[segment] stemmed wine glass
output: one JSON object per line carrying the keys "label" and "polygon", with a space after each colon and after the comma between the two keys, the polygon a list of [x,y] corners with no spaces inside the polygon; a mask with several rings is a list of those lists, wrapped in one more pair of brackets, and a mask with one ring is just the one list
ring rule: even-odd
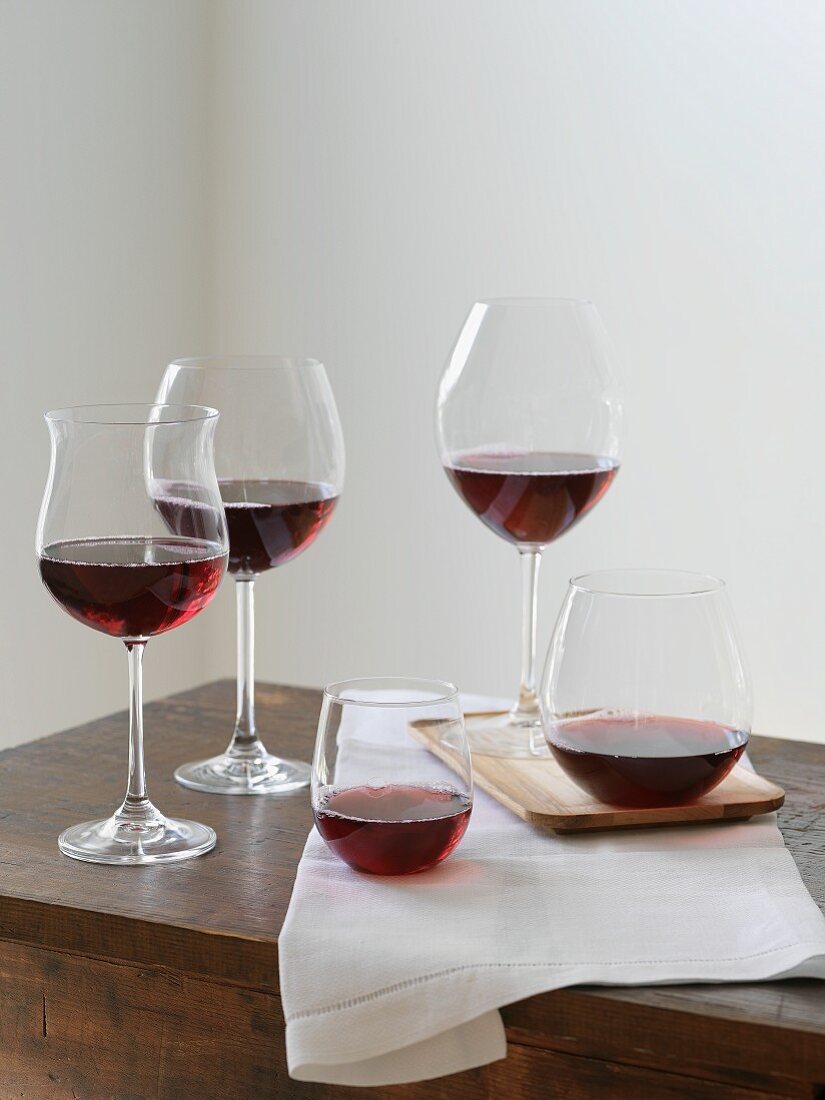
{"label": "stemmed wine glass", "polygon": [[[225,574],[228,548],[225,520],[214,469],[213,437],[218,415],[216,410],[193,405],[90,405],[46,413],[51,439],[51,463],[35,539],[42,581],[57,603],[77,621],[123,641],[128,653],[130,685],[130,739],[128,785],[125,800],[112,817],[66,828],[57,841],[63,854],[85,861],[115,864],[143,864],[180,860],[209,851],[217,843],[213,829],[194,821],[164,817],[148,798],[144,764],[142,713],[142,656],[149,638],[186,623],[210,601]],[[170,536],[161,487],[171,480],[182,487],[174,506],[188,515],[186,531]]]}
{"label": "stemmed wine glass", "polygon": [[224,754],[178,767],[174,778],[186,787],[214,794],[281,794],[307,785],[310,780],[310,765],[268,753],[257,733],[254,704],[254,583],[260,574],[289,562],[308,548],[328,522],[342,490],[344,471],[344,443],[334,397],[323,365],[317,360],[274,356],[228,356],[180,359],[167,367],[157,399],[167,401],[206,401],[220,410],[221,420],[216,443],[216,467],[229,535],[229,570],[236,582],[237,616],[237,709],[234,733]]}
{"label": "stemmed wine glass", "polygon": [[474,303],[460,332],[441,379],[436,406],[436,433],[441,459],[449,479],[464,501],[489,529],[518,548],[523,568],[523,620],[521,682],[518,699],[508,714],[467,718],[468,737],[473,751],[493,756],[524,757],[546,755],[536,691],[535,660],[536,632],[536,587],[542,551],[595,506],[609,488],[619,468],[620,405],[607,359],[603,324],[593,303],[578,300],[529,298],[488,300]]}
{"label": "stemmed wine glass", "polygon": [[656,807],[685,804],[707,793],[722,781],[745,751],[751,727],[751,685],[725,583],[716,578],[687,572],[637,569],[601,572],[575,577],[571,582],[549,648],[541,689],[544,730],[552,754],[575,783],[604,803],[627,807]]}

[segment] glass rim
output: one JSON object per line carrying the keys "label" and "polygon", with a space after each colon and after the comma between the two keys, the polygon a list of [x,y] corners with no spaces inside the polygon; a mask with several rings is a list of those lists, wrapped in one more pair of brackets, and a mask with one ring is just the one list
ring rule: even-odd
{"label": "glass rim", "polygon": [[[406,709],[436,705],[458,700],[458,688],[450,682],[423,678],[382,676],[383,677],[361,677],[330,683],[323,688],[323,697],[339,704],[370,707]],[[435,697],[398,700],[381,700],[344,697],[343,691],[359,689],[363,690],[392,690],[429,691]]]}
{"label": "glass rim", "polygon": [[185,357],[172,360],[167,366],[198,370],[251,370],[286,369],[299,370],[312,367],[323,367],[323,363],[316,358],[299,355],[262,354],[231,354]]}
{"label": "glass rim", "polygon": [[[215,419],[219,416],[218,410],[209,406],[189,404],[155,402],[141,403],[107,403],[79,405],[48,410],[43,414],[46,421],[52,423],[73,423],[94,426],[153,427],[160,426],[202,422]],[[146,413],[157,409],[169,410],[174,413],[169,419],[151,420]],[[121,410],[124,415],[114,416],[114,410]],[[138,418],[137,410],[144,410],[144,416]],[[183,415],[188,411],[191,415]]]}
{"label": "glass rim", "polygon": [[[683,570],[647,568],[600,570],[573,576],[569,582],[570,589],[589,595],[636,599],[675,599],[714,595],[726,590],[726,581],[713,575]],[[617,587],[620,580],[633,587]],[[662,583],[651,589],[651,583],[658,580]],[[644,581],[648,581],[648,589],[644,590]]]}
{"label": "glass rim", "polygon": [[529,296],[495,297],[478,299],[476,304],[485,305],[516,305],[562,303],[592,306],[596,305],[592,299],[575,297],[528,295]]}

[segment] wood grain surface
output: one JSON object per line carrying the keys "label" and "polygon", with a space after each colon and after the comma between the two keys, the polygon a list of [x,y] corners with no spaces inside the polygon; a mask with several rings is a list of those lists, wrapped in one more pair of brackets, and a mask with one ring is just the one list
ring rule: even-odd
{"label": "wood grain surface", "polygon": [[[176,764],[219,751],[229,736],[234,707],[234,684],[224,680],[146,707],[149,790],[161,809],[206,821],[218,831],[218,849],[190,863],[151,868],[116,868],[77,863],[59,855],[55,839],[64,826],[112,810],[123,795],[127,750],[125,713],[0,754],[0,1099],[53,1100],[267,1100],[271,1097],[328,1100],[365,1094],[358,1090],[293,1082],[286,1075],[282,1017],[277,980],[277,939],[311,818],[306,791],[276,799],[216,797],[185,791],[171,780]],[[825,986],[812,980],[765,984],[575,989],[534,997],[503,1010],[511,1048],[506,1061],[450,1078],[369,1092],[380,1100],[478,1100],[502,1097],[711,1098],[815,1097],[825,1095]],[[750,747],[756,768],[788,792],[779,823],[813,897],[825,907],[825,747],[754,737]],[[320,701],[317,691],[261,685],[258,702],[259,721],[270,749],[309,758]]]}

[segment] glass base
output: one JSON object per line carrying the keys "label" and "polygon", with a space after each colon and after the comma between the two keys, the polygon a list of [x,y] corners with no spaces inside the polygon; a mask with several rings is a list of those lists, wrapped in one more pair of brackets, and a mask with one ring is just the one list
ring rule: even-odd
{"label": "glass base", "polygon": [[540,719],[529,721],[514,719],[511,711],[485,714],[465,715],[465,726],[470,749],[473,754],[497,757],[531,759],[547,758],[550,754],[546,744]]}
{"label": "glass base", "polygon": [[125,821],[114,816],[107,819],[86,822],[66,829],[58,838],[59,849],[65,855],[82,861],[107,864],[150,864],[184,860],[206,853],[215,847],[217,838],[214,830],[207,826],[190,820],[166,818],[162,817],[148,825]]}
{"label": "glass base", "polygon": [[183,765],[175,771],[174,776],[178,783],[185,787],[206,793],[253,795],[274,795],[285,794],[310,785],[310,766],[304,762],[282,759],[264,751],[251,759],[240,758],[225,753],[209,759]]}

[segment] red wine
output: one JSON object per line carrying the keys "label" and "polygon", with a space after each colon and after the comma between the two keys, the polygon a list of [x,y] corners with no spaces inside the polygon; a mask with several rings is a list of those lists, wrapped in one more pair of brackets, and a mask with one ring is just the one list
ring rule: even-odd
{"label": "red wine", "polygon": [[219,517],[219,506],[216,501],[205,500],[206,492],[202,486],[189,483],[158,479],[154,481],[152,494],[154,505],[173,534],[189,540],[213,541],[217,536]]}
{"label": "red wine", "polygon": [[516,544],[544,546],[566,532],[602,498],[618,471],[618,462],[612,458],[580,454],[536,452],[518,453],[479,453],[458,454],[445,470],[456,490],[485,524],[502,537]]}
{"label": "red wine", "polygon": [[328,521],[337,502],[337,496],[332,488],[325,484],[277,480],[220,480],[219,485],[226,512],[229,541],[229,569],[231,573],[256,574],[290,561],[310,545]]}
{"label": "red wine", "polygon": [[72,540],[51,544],[42,551],[39,564],[43,583],[54,598],[70,615],[89,626],[113,636],[124,638],[144,638],[164,632],[189,620],[207,604],[215,592],[225,572],[226,558],[217,544],[203,541],[169,538],[113,537],[109,538]]}
{"label": "red wine", "polygon": [[694,801],[721,782],[744,752],[748,739],[746,732],[711,722],[672,717],[619,715],[565,720],[554,729],[549,745],[557,761],[577,785],[604,802],[618,806],[639,808],[678,805]]}
{"label": "red wine", "polygon": [[468,825],[471,809],[470,798],[450,788],[396,785],[380,787],[365,786],[332,790],[313,811],[316,825],[320,834],[333,852],[355,869],[381,875],[405,875],[425,870],[446,858],[459,843]]}

